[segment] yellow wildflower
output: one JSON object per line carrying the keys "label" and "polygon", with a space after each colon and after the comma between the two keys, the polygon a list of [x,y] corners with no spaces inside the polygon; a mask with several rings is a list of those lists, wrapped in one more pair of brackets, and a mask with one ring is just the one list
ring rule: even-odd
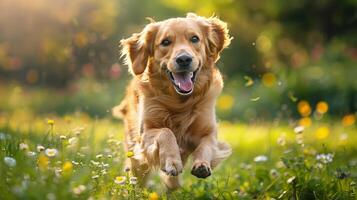
{"label": "yellow wildflower", "polygon": [[134,152],[130,151],[129,150],[126,154],[127,157],[130,158],[134,156]]}
{"label": "yellow wildflower", "polygon": [[55,122],[53,121],[55,120],[50,119],[48,119],[47,123],[52,126],[52,124],[53,126]]}
{"label": "yellow wildflower", "polygon": [[126,183],[126,177],[124,176],[117,176],[114,181],[116,184],[123,185]]}
{"label": "yellow wildflower", "polygon": [[66,175],[67,174],[71,174],[73,170],[73,164],[71,162],[67,161],[63,164],[62,169],[63,173]]}
{"label": "yellow wildflower", "polygon": [[149,194],[149,200],[158,200],[159,199],[159,195],[155,192],[153,192]]}
{"label": "yellow wildflower", "polygon": [[41,170],[44,170],[48,168],[49,162],[49,158],[43,154],[40,154],[38,158],[38,165]]}
{"label": "yellow wildflower", "polygon": [[243,184],[243,187],[246,189],[248,189],[250,186],[249,182],[245,181]]}

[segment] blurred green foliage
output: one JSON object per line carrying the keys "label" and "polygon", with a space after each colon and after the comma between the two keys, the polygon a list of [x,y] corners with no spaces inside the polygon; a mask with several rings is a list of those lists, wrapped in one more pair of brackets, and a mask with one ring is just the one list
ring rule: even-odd
{"label": "blurred green foliage", "polygon": [[[91,115],[104,116],[108,106],[116,105],[123,94],[123,87],[128,77],[125,67],[119,59],[118,41],[142,29],[147,22],[144,17],[153,17],[156,21],[172,17],[183,16],[189,11],[205,16],[216,15],[228,23],[231,34],[234,39],[229,49],[225,50],[218,64],[224,75],[226,82],[224,99],[220,100],[223,105],[218,110],[221,118],[235,120],[245,120],[297,116],[296,103],[306,99],[313,107],[320,101],[326,101],[329,106],[329,113],[337,116],[356,112],[357,70],[357,1],[353,0],[338,1],[334,0],[322,0],[318,1],[300,0],[287,1],[279,0],[264,1],[206,0],[191,1],[187,0],[172,1],[164,0],[145,1],[137,0],[108,0],[104,1],[86,0],[73,1],[65,0],[60,1],[36,0],[29,2],[21,0],[3,0],[0,4],[0,66],[0,85],[22,83],[26,88],[44,88],[62,96],[63,101],[52,101],[53,106],[48,106],[61,115],[78,107],[82,110],[88,110]],[[95,87],[82,87],[85,81],[106,89],[95,91]],[[94,104],[84,105],[92,99]],[[42,109],[47,108],[41,104]]]}

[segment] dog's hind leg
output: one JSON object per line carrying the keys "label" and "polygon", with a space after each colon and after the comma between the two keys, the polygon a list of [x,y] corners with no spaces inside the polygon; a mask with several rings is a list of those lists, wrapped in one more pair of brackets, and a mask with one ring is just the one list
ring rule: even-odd
{"label": "dog's hind leg", "polygon": [[125,171],[131,173],[132,173],[132,175],[138,178],[138,181],[141,186],[146,186],[147,181],[149,176],[150,176],[150,170],[147,164],[143,164],[139,162],[139,161],[132,158],[127,158],[125,164]]}

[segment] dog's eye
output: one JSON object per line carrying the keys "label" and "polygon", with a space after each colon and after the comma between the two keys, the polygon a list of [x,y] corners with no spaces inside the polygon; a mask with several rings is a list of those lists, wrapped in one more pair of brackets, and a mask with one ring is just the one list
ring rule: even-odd
{"label": "dog's eye", "polygon": [[164,46],[169,46],[171,43],[171,41],[167,39],[165,39],[161,41],[161,45]]}
{"label": "dog's eye", "polygon": [[192,43],[197,43],[201,40],[197,37],[199,36],[192,36],[194,37],[190,37],[192,38],[190,39]]}

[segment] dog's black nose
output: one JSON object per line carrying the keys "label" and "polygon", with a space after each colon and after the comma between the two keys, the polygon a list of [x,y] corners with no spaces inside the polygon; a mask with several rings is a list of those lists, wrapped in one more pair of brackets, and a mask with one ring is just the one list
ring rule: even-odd
{"label": "dog's black nose", "polygon": [[192,61],[192,57],[188,55],[184,54],[185,55],[181,55],[177,57],[176,58],[176,63],[177,63],[179,67],[186,67],[190,66],[190,65]]}

